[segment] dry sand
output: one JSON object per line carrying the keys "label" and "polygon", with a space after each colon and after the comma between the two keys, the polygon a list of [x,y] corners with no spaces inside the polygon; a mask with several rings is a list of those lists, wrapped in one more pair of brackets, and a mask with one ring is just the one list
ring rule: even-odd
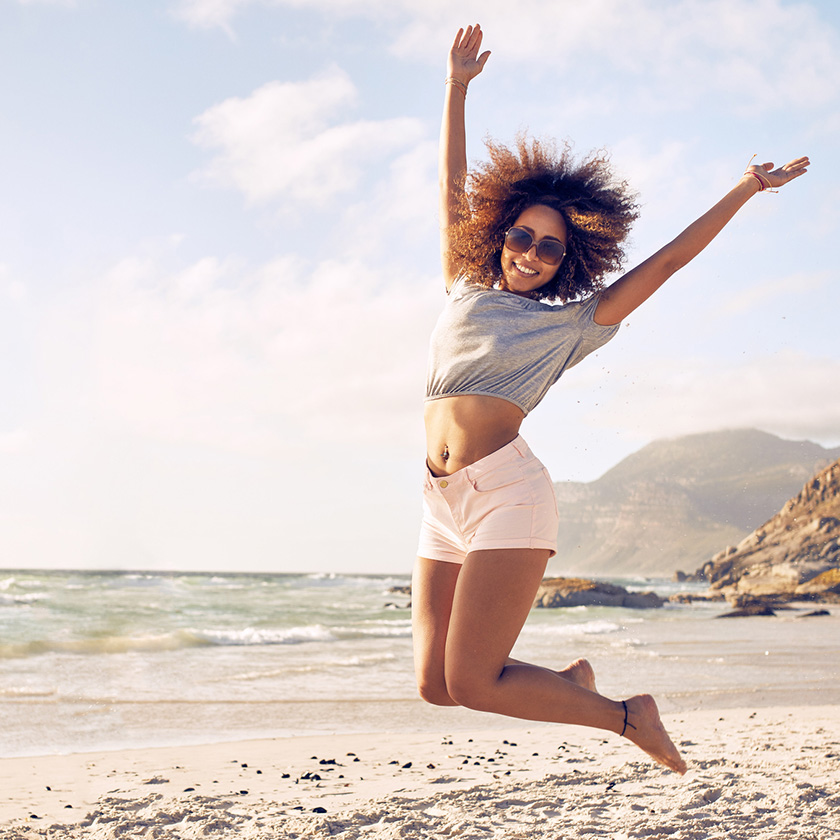
{"label": "dry sand", "polygon": [[337,838],[508,839],[632,838],[789,840],[840,838],[840,710],[835,705],[692,711],[664,718],[690,765],[684,777],[658,768],[626,740],[593,730],[539,724],[502,730],[410,735],[385,733],[292,738],[185,747],[0,760],[0,837],[6,840],[28,838]]}

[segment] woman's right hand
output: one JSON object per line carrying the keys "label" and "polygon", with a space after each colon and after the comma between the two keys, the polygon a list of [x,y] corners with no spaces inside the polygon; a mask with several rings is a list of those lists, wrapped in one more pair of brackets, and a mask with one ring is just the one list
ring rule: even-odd
{"label": "woman's right hand", "polygon": [[483,36],[480,26],[476,24],[465,29],[459,29],[449,53],[448,60],[448,76],[461,82],[467,84],[482,71],[490,55],[490,50],[478,55]]}

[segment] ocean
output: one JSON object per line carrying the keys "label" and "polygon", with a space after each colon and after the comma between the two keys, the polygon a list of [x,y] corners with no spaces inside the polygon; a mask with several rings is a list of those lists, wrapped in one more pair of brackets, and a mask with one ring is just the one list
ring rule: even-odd
{"label": "ocean", "polygon": [[[463,710],[431,707],[417,699],[412,667],[409,597],[391,589],[409,584],[409,576],[313,574],[201,574],[146,572],[9,571],[0,571],[0,753],[3,757],[226,741],[334,732],[431,731],[504,726],[505,719]],[[646,610],[589,607],[533,611],[512,654],[518,658],[557,668],[582,655],[594,664],[601,692],[616,698],[645,690],[655,694],[664,713],[688,708],[840,702],[840,609],[833,607],[828,616],[806,617],[807,606],[769,618],[715,620],[725,604],[698,603]],[[660,580],[612,579],[630,589],[656,591],[662,596],[703,587]]]}

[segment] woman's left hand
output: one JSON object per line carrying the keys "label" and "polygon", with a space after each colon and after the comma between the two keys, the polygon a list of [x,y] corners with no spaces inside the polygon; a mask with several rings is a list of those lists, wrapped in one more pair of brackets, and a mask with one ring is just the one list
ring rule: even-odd
{"label": "woman's left hand", "polygon": [[804,174],[810,164],[809,158],[805,155],[775,169],[773,163],[766,163],[759,165],[749,165],[745,174],[755,173],[766,187],[773,188],[779,188],[794,179]]}

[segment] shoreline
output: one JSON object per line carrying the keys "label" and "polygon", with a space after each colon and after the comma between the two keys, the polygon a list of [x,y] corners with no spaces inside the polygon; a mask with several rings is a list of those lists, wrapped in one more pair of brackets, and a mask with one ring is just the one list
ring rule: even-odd
{"label": "shoreline", "polygon": [[[433,736],[441,732],[503,731],[524,726],[550,726],[555,725],[513,720],[497,715],[485,714],[458,707],[434,707],[413,696],[385,701],[359,699],[336,701],[273,701],[272,705],[295,721],[306,719],[306,711],[317,705],[320,719],[331,718],[335,726],[304,729],[300,726],[224,733],[214,737],[198,734],[164,737],[151,742],[145,739],[116,741],[94,746],[70,747],[58,745],[51,749],[9,750],[0,755],[0,762],[18,759],[65,758],[73,756],[103,755],[153,750],[207,748],[219,745],[269,741],[363,737],[371,733],[372,722],[388,721],[380,733],[396,736]],[[663,718],[698,712],[787,707],[836,706],[840,715],[840,682],[833,678],[818,689],[786,686],[745,688],[726,690],[653,692]],[[239,716],[245,718],[251,710],[249,704],[242,703]],[[29,705],[27,698],[12,702],[23,707]],[[622,696],[613,692],[601,692],[614,697]],[[89,704],[82,702],[79,708],[86,708]]]}
{"label": "shoreline", "polygon": [[577,727],[497,719],[505,725],[488,727],[486,717],[473,712],[474,728],[408,733],[379,732],[231,741],[201,745],[0,759],[0,785],[6,794],[0,806],[4,839],[21,840],[44,836],[114,838],[162,828],[172,838],[215,836],[253,838],[300,837],[442,837],[490,827],[505,837],[556,837],[565,832],[606,832],[610,837],[629,837],[644,824],[649,836],[705,839],[726,828],[728,837],[840,837],[836,822],[840,799],[840,714],[836,705],[763,706],[759,703],[735,708],[697,709],[663,715],[663,720],[691,766],[684,778],[658,767],[629,742],[611,733]]}

